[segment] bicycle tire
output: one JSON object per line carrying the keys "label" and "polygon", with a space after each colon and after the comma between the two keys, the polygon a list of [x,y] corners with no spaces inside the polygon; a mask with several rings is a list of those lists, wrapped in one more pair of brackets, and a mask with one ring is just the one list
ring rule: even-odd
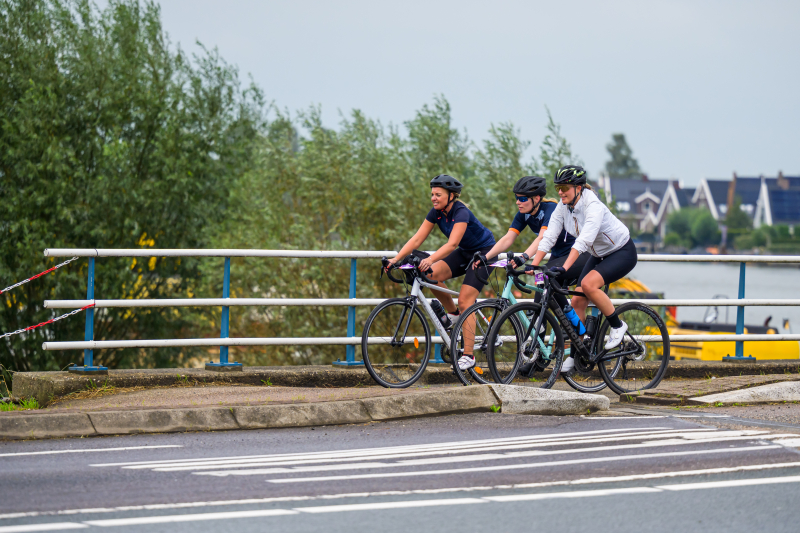
{"label": "bicycle tire", "polygon": [[[558,320],[549,310],[545,312],[544,330],[535,336],[536,344],[531,348],[528,344],[528,339],[517,339],[517,344],[514,348],[515,356],[513,364],[498,357],[498,347],[505,346],[509,340],[513,342],[511,333],[518,327],[522,327],[524,336],[526,330],[518,313],[524,313],[529,316],[529,320],[535,320],[542,309],[541,304],[529,301],[518,303],[505,309],[496,320],[490,331],[487,349],[487,359],[492,376],[496,383],[510,383],[516,375],[525,357],[525,352],[530,353],[533,361],[546,361],[538,372],[542,372],[542,377],[531,376],[528,380],[540,388],[551,388],[558,379],[564,355],[564,337]],[[551,353],[546,355],[542,350],[543,344]],[[507,322],[511,322],[511,329],[506,326]],[[540,337],[548,340],[540,342]],[[501,343],[497,340],[499,335]]]}
{"label": "bicycle tire", "polygon": [[[496,299],[489,299],[475,303],[461,314],[451,330],[451,346],[455,344],[456,350],[451,362],[454,372],[461,383],[466,386],[472,383],[486,384],[494,382],[488,365],[486,350],[486,343],[491,325],[507,306],[504,300]],[[471,330],[473,339],[478,338],[480,342],[475,344],[473,353],[476,359],[476,366],[464,372],[458,368],[458,358],[462,355],[464,346],[464,329]],[[470,319],[475,316],[475,321],[470,327]]]}
{"label": "bicycle tire", "polygon": [[[405,388],[411,386],[420,378],[428,363],[431,351],[431,335],[428,323],[418,307],[414,307],[412,315],[407,315],[413,305],[405,298],[395,298],[384,301],[373,309],[366,321],[362,335],[362,355],[364,364],[371,377],[380,385],[387,388]],[[408,329],[401,345],[393,345],[391,341],[396,339],[399,324],[408,318]]]}
{"label": "bicycle tire", "polygon": [[[623,342],[607,354],[612,355],[615,351],[629,352],[638,346],[638,352],[613,359],[598,364],[601,374],[611,390],[618,394],[626,394],[656,387],[664,377],[669,363],[670,343],[667,327],[656,311],[647,305],[635,302],[629,302],[616,307],[616,313],[628,326]],[[603,340],[610,326],[607,320],[598,329],[598,341]],[[608,370],[613,366],[618,367],[621,360],[621,368],[615,373]]]}

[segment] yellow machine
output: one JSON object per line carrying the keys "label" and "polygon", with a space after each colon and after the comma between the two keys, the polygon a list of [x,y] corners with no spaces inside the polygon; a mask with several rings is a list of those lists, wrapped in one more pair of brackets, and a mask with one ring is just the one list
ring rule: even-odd
{"label": "yellow machine", "polygon": [[[670,350],[671,359],[679,360],[684,359],[689,360],[720,361],[726,356],[733,356],[735,352],[735,341],[707,342],[676,341],[671,343]],[[758,360],[800,359],[800,344],[796,341],[744,341],[744,355],[754,357]],[[676,317],[676,309],[672,307],[652,307],[663,310],[662,316],[668,328],[670,335],[723,334],[735,333],[735,325],[697,322],[677,322]],[[624,278],[610,286],[611,297],[622,298],[663,298],[662,294],[652,293],[646,285],[634,279]],[[778,334],[778,329],[771,327],[744,325],[744,333],[763,334]]]}

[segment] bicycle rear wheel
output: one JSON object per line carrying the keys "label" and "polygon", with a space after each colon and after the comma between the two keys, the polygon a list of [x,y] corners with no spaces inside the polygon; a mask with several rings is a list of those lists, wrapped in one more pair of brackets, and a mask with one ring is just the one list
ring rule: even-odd
{"label": "bicycle rear wheel", "polygon": [[[488,364],[486,348],[491,325],[507,306],[503,300],[493,299],[475,303],[461,314],[451,330],[452,363],[454,372],[463,385],[468,385],[473,382],[481,384],[492,383],[493,379]],[[473,347],[473,354],[476,360],[475,367],[466,371],[458,369],[458,358],[464,354],[465,345]],[[525,334],[523,329],[519,335]]]}
{"label": "bicycle rear wheel", "polygon": [[367,319],[362,336],[362,353],[363,361],[368,372],[377,383],[388,388],[405,388],[417,381],[424,371],[429,360],[431,349],[431,336],[429,326],[419,309],[415,307],[412,313],[412,305],[406,298],[395,298],[383,302],[374,309]]}
{"label": "bicycle rear wheel", "polygon": [[533,364],[532,373],[526,378],[530,386],[541,388],[551,388],[558,377],[563,359],[564,349],[563,334],[557,319],[551,312],[546,312],[539,334],[532,333],[530,337],[524,338],[530,323],[535,322],[542,311],[541,304],[525,301],[507,308],[497,318],[490,331],[487,349],[487,359],[494,381],[498,383],[510,383],[515,377],[520,366],[527,361]]}
{"label": "bicycle rear wheel", "polygon": [[[666,326],[656,311],[644,304],[631,302],[616,307],[617,316],[629,326],[621,345],[607,352],[605,356],[619,355],[598,365],[601,374],[611,390],[618,394],[625,394],[656,387],[664,376],[668,367],[670,347],[669,336]],[[598,330],[598,342],[603,342],[611,325],[605,320]]]}

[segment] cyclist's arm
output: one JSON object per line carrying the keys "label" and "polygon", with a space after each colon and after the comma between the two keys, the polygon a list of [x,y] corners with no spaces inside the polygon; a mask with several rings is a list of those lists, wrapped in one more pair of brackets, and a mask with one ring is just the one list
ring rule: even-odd
{"label": "cyclist's arm", "polygon": [[403,259],[415,249],[419,248],[425,241],[430,234],[434,227],[433,223],[425,219],[416,233],[402,248],[395,257],[388,259],[390,263],[395,264]]}
{"label": "cyclist's arm", "polygon": [[538,244],[538,248],[532,264],[538,266],[548,251],[550,251],[564,228],[564,224],[563,219],[566,208],[564,205],[559,203],[551,217],[546,231],[540,232],[543,236],[541,240]]}
{"label": "cyclist's arm", "polygon": [[540,243],[544,236],[548,226],[543,226],[540,231],[536,238],[529,247],[524,251],[530,258],[536,251],[537,253]]}
{"label": "cyclist's arm", "polygon": [[[485,256],[491,258],[495,257],[500,253],[504,252],[510,248],[515,241],[518,233],[515,229],[509,229],[508,233],[499,240]],[[472,267],[474,270],[479,264],[479,262],[475,262]]]}
{"label": "cyclist's arm", "polygon": [[574,247],[570,251],[570,252],[568,257],[562,265],[565,271],[570,269],[575,262],[582,253]]}
{"label": "cyclist's arm", "polygon": [[[604,216],[604,211],[603,206],[599,201],[589,203],[586,207],[586,213],[582,228],[573,245],[573,249],[580,253],[586,252],[595,241],[601,229]],[[563,265],[566,267],[566,263]]]}
{"label": "cyclist's arm", "polygon": [[458,248],[458,246],[467,228],[467,222],[459,222],[454,224],[448,241],[433,254],[429,257],[424,259],[420,262],[419,268],[423,271],[425,271],[436,262],[445,258]]}

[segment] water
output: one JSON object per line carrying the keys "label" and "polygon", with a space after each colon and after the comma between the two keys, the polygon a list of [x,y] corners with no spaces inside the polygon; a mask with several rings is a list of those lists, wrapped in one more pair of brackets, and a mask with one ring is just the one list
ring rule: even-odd
{"label": "water", "polygon": [[[693,263],[639,262],[629,276],[646,284],[651,291],[663,293],[665,298],[686,299],[707,299],[721,294],[733,299],[738,297],[739,263]],[[761,266],[750,264],[746,267],[745,297],[764,299],[800,299],[800,270],[795,266]],[[762,325],[768,316],[773,316],[770,326],[777,327],[780,333],[789,333],[782,328],[784,318],[788,318],[794,332],[800,332],[800,307],[745,307],[745,324]],[[677,315],[678,321],[702,321],[706,307],[678,307]],[[737,307],[729,307],[727,313],[729,323],[735,324]],[[726,314],[725,307],[720,307],[717,322],[724,323]]]}

